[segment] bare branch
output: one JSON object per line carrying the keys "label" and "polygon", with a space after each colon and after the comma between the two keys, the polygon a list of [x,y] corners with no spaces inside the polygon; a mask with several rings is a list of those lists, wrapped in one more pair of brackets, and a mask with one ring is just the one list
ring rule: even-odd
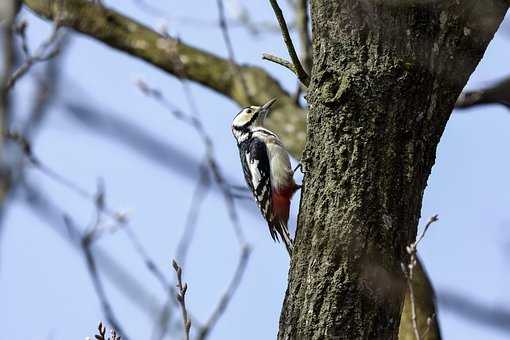
{"label": "bare branch", "polygon": [[297,75],[297,73],[296,69],[292,63],[284,59],[267,53],[262,53],[262,58],[263,60],[267,60],[280,65],[288,69],[292,72]]}
{"label": "bare branch", "polygon": [[237,239],[241,247],[245,245],[244,234],[240,225],[238,216],[234,202],[235,198],[231,191],[231,185],[227,182],[223,173],[215,158],[212,140],[201,121],[194,115],[189,115],[177,107],[167,100],[160,90],[153,88],[143,81],[139,80],[137,84],[141,91],[148,96],[154,99],[169,111],[175,118],[192,127],[201,139],[205,149],[206,164],[211,171],[212,177],[222,192]]}
{"label": "bare branch", "polygon": [[297,105],[292,97],[266,72],[260,68],[249,66],[242,66],[241,70],[253,95],[252,102],[248,102],[241,83],[236,75],[231,73],[231,62],[158,33],[137,22],[110,9],[97,6],[86,0],[67,0],[62,2],[47,0],[24,0],[25,4],[37,14],[50,19],[57,17],[60,12],[65,13],[60,22],[62,26],[67,26],[105,43],[112,47],[144,60],[165,71],[177,76],[181,68],[176,64],[171,56],[178,56],[184,66],[182,71],[186,79],[197,82],[225,95],[243,106],[266,102],[270,99],[276,97],[280,98],[279,102],[267,121],[267,127],[276,132],[282,139],[286,147],[295,157],[299,158],[305,142],[305,116],[302,108]]}
{"label": "bare branch", "polygon": [[456,291],[451,289],[441,289],[438,293],[438,299],[440,306],[468,320],[506,332],[510,332],[510,310],[507,305],[496,305],[484,304],[471,297],[460,294]]}
{"label": "bare branch", "polygon": [[456,108],[461,109],[468,108],[479,105],[495,104],[499,104],[504,106],[510,109],[510,77],[509,77],[495,83],[490,86],[473,91],[463,91],[457,100],[456,104]]}
{"label": "bare branch", "polygon": [[[17,0],[7,0],[3,5],[3,10],[0,14],[0,38],[1,54],[0,58],[2,62],[0,66],[0,201],[2,204],[10,189],[12,180],[4,152],[4,132],[8,129],[11,113],[10,96],[10,92],[7,85],[10,73],[14,67],[15,59],[15,48],[13,34],[13,25],[15,21]],[[0,210],[0,240],[3,233],[3,227],[1,223],[4,215],[4,203]]]}
{"label": "bare branch", "polygon": [[[142,312],[146,313],[150,317],[154,317],[158,313],[160,307],[156,298],[144,289],[142,284],[137,278],[130,274],[129,270],[116,261],[105,251],[99,246],[94,246],[94,252],[97,268],[124,296],[135,303]],[[40,190],[32,184],[24,183],[21,187],[22,199],[28,206],[31,211],[45,222],[50,229],[54,231],[66,241],[70,243],[75,250],[82,251],[81,238],[81,231],[73,224],[63,224],[62,217],[64,212]]]}
{"label": "bare branch", "polygon": [[219,23],[227,49],[229,57],[232,67],[232,71],[239,77],[248,102],[252,102],[253,100],[248,87],[247,83],[240,66],[236,63],[234,49],[229,35],[227,23],[224,10],[223,0],[217,0],[217,4],[219,15]]}
{"label": "bare branch", "polygon": [[195,190],[193,194],[192,199],[186,220],[184,231],[178,243],[176,254],[176,258],[181,265],[185,265],[190,244],[193,238],[200,209],[210,187],[210,178],[206,167],[200,167],[200,176]]}
{"label": "bare branch", "polygon": [[428,230],[431,224],[438,221],[438,215],[433,215],[429,220],[426,225],[420,237],[416,241],[409,245],[406,249],[410,257],[409,262],[407,266],[401,263],[401,269],[406,281],[408,289],[409,296],[411,307],[411,321],[415,339],[420,340],[424,339],[425,335],[429,332],[432,320],[436,315],[429,316],[427,319],[427,327],[422,335],[419,330],[417,316],[417,307],[416,298],[413,281],[414,270],[417,265],[417,246],[423,238]]}
{"label": "bare branch", "polygon": [[223,314],[227,308],[241,281],[248,263],[249,257],[251,253],[251,248],[246,244],[242,249],[238,264],[233,277],[225,292],[220,299],[218,303],[207,321],[198,331],[197,340],[202,340],[206,339],[217,322]]}
{"label": "bare branch", "polygon": [[288,49],[289,55],[296,70],[297,75],[299,80],[307,87],[309,86],[310,80],[309,76],[303,67],[298,57],[291,38],[282,12],[278,4],[277,0],[269,0],[277,19],[281,29],[282,33],[283,39]]}
{"label": "bare branch", "polygon": [[60,51],[59,36],[59,29],[60,27],[58,21],[56,21],[52,32],[48,39],[43,42],[32,55],[29,50],[25,33],[26,24],[22,24],[21,28],[16,31],[22,40],[23,51],[25,52],[27,58],[20,67],[15,70],[7,81],[7,89],[13,88],[16,82],[28,72],[34,64],[41,62],[47,61],[56,56]]}
{"label": "bare branch", "polygon": [[[254,36],[267,33],[268,34],[280,34],[280,29],[278,25],[268,21],[253,21],[250,14],[246,8],[242,7],[242,4],[236,2],[236,8],[231,19],[226,21],[229,27],[236,28],[245,28],[248,32]],[[169,23],[183,25],[193,26],[194,29],[206,30],[219,27],[219,22],[212,20],[202,19],[186,16],[173,16],[168,13],[162,13],[162,9],[152,6],[148,1],[140,0],[133,0],[134,3],[142,10],[146,13]],[[296,25],[292,23],[288,26],[291,31]]]}
{"label": "bare branch", "polygon": [[428,230],[431,225],[439,220],[438,215],[436,214],[431,217],[425,226],[420,236],[415,242],[413,246],[414,247],[414,251],[416,254],[416,249],[417,245],[421,242]]}
{"label": "bare branch", "polygon": [[[99,299],[105,318],[122,336],[126,340],[128,339],[127,335],[120,325],[117,318],[114,313],[110,302],[104,289],[103,284],[98,274],[95,259],[92,253],[91,244],[94,239],[94,234],[98,225],[96,223],[90,232],[84,235],[81,241],[82,249],[86,259],[87,269],[92,280],[94,288]],[[65,223],[68,228],[74,228],[74,223],[69,216],[64,215],[64,220]]]}
{"label": "bare branch", "polygon": [[105,214],[115,221],[127,235],[133,247],[149,271],[169,294],[173,294],[174,290],[163,274],[156,265],[155,261],[151,259],[143,246],[129,226],[127,217],[125,213],[111,209],[107,204],[105,200],[104,185],[101,184],[97,193],[93,194],[82,188],[74,182],[57,173],[37,158],[32,151],[30,143],[21,135],[14,133],[7,133],[6,136],[19,144],[27,158],[34,167],[50,178],[62,185],[68,188],[81,197],[95,204],[96,208],[96,220],[90,233],[88,242],[90,243],[93,237],[97,237],[99,226],[101,222],[101,214]]}
{"label": "bare branch", "polygon": [[178,293],[176,294],[176,298],[181,308],[182,317],[183,321],[183,327],[185,334],[185,339],[188,340],[190,339],[191,320],[190,320],[186,306],[185,298],[187,290],[187,284],[182,282],[182,269],[174,259],[172,263],[175,273],[176,271]]}
{"label": "bare branch", "polygon": [[23,136],[29,139],[32,139],[34,134],[41,125],[55,101],[59,93],[59,86],[61,82],[61,74],[62,72],[61,61],[70,44],[71,39],[70,34],[64,33],[59,40],[59,54],[44,64],[43,70],[35,75],[36,89],[33,95],[34,99],[31,107],[29,116],[23,125],[21,129]]}

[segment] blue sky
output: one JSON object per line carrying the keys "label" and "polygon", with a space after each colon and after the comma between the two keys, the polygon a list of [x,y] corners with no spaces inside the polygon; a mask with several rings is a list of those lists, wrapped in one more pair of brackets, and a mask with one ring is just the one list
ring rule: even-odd
{"label": "blue sky", "polygon": [[[170,264],[183,228],[199,170],[190,169],[190,175],[183,176],[132,151],[130,146],[84,127],[64,109],[62,104],[71,100],[91,106],[99,112],[136,124],[152,136],[168,143],[193,159],[202,160],[204,149],[194,131],[175,119],[158,104],[141,94],[134,84],[140,78],[159,88],[171,102],[189,111],[181,85],[177,80],[145,63],[110,49],[86,37],[75,35],[62,65],[62,85],[57,102],[34,142],[34,151],[45,164],[93,193],[98,176],[105,180],[108,204],[116,209],[128,211],[133,230],[169,279],[174,279]],[[435,165],[426,190],[422,212],[424,222],[433,214],[439,214],[441,220],[434,224],[421,244],[420,253],[436,288],[453,290],[490,305],[509,305],[510,299],[507,289],[510,279],[507,269],[510,234],[510,205],[508,145],[510,141],[510,116],[505,108],[494,106],[469,110],[452,116],[440,144]],[[98,321],[104,319],[82,256],[20,200],[8,208],[0,245],[0,319],[4,320],[2,333],[12,339],[79,339],[93,334]],[[243,282],[227,312],[214,330],[211,339],[274,339],[287,280],[288,260],[283,247],[272,243],[261,216],[251,213],[253,207],[241,210],[243,229],[254,250]],[[207,195],[184,274],[189,286],[188,307],[199,320],[205,320],[228,283],[237,261],[238,248],[221,196],[214,192]],[[178,35],[188,43],[226,57],[226,50],[219,30],[212,26],[182,23],[174,18],[193,17],[215,22],[217,16],[216,1],[155,2],[164,13],[172,13],[171,19],[157,18],[142,12],[132,1],[106,0],[107,4],[154,27],[167,23],[171,35]],[[243,182],[237,151],[229,125],[238,108],[234,103],[202,87],[191,84],[204,125],[215,139],[217,156],[226,174],[239,183]],[[286,53],[279,34],[267,34],[254,37],[243,29],[231,28],[237,60],[265,67],[288,89],[294,89],[295,81],[288,71],[259,59],[264,51],[285,57]],[[103,235],[97,244],[144,284],[145,292],[158,301],[165,301],[165,295],[158,283],[147,270],[123,232]],[[37,184],[62,210],[72,216],[78,225],[85,227],[93,214],[93,204],[32,168],[28,173],[30,181]],[[483,86],[508,74],[509,37],[506,29],[495,38],[467,87]],[[148,339],[154,322],[105,279],[116,313],[132,339]],[[445,339],[508,339],[508,335],[461,318],[440,306],[439,313]],[[17,123],[23,120],[31,94],[31,82],[28,76],[16,86]],[[27,12],[22,13],[29,20],[29,40],[35,45],[49,34],[50,26]],[[249,2],[249,11],[256,20],[274,21],[268,2]],[[298,202],[293,203],[294,216]]]}

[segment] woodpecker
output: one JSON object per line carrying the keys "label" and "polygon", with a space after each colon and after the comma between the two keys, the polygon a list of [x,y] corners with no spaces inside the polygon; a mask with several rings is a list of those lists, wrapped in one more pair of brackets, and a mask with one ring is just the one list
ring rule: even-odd
{"label": "woodpecker", "polygon": [[275,133],[263,127],[265,118],[276,99],[272,99],[262,106],[251,106],[243,108],[235,117],[232,124],[232,132],[237,142],[245,179],[254,196],[258,206],[267,222],[271,236],[275,241],[279,241],[279,236],[283,241],[290,256],[292,252],[293,243],[287,227],[291,199],[296,190],[300,188],[294,181],[289,156],[280,139]]}

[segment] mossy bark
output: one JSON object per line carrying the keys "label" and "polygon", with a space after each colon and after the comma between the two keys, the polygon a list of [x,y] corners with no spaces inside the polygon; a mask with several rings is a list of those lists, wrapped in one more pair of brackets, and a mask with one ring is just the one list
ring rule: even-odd
{"label": "mossy bark", "polygon": [[405,289],[400,264],[407,261],[405,246],[414,241],[425,186],[435,159],[436,148],[456,99],[482,55],[507,10],[507,2],[496,0],[434,1],[312,0],[313,46],[312,81],[308,96],[310,107],[307,129],[307,142],[302,161],[306,170],[299,217],[295,249],[292,260],[288,288],[280,320],[279,339],[397,339]]}

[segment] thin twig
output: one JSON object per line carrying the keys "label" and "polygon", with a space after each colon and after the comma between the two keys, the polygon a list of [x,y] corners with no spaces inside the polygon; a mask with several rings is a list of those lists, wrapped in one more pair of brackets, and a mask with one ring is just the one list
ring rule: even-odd
{"label": "thin twig", "polygon": [[185,298],[187,290],[187,284],[182,282],[182,269],[174,259],[172,265],[176,273],[177,281],[177,285],[178,291],[176,295],[176,298],[179,304],[180,304],[183,322],[184,331],[185,339],[188,340],[190,339],[191,320],[190,320],[186,306]]}
{"label": "thin twig", "polygon": [[409,292],[411,307],[411,317],[413,330],[416,340],[420,340],[422,339],[418,329],[417,319],[416,312],[416,306],[414,290],[412,280],[412,269],[410,269],[415,267],[410,265],[409,267],[410,272],[408,273],[406,269],[406,267],[402,262],[401,264],[401,268],[404,274],[407,284]]}
{"label": "thin twig", "polygon": [[416,299],[414,291],[413,282],[414,269],[417,263],[417,246],[424,237],[430,226],[432,224],[438,220],[438,215],[433,215],[429,220],[426,225],[420,237],[416,239],[413,243],[406,247],[406,251],[410,257],[409,262],[407,266],[401,263],[401,269],[406,280],[408,288],[410,300],[411,308],[411,318],[413,330],[414,335],[416,340],[422,340],[428,332],[430,328],[431,324],[432,316],[427,319],[427,328],[422,336],[420,333],[418,325],[416,307]]}
{"label": "thin twig", "polygon": [[131,227],[123,226],[122,230],[123,229],[128,237],[135,250],[139,256],[143,261],[146,267],[149,271],[157,280],[161,285],[164,290],[170,293],[174,293],[174,288],[166,278],[166,277],[161,271],[152,258],[148,255],[147,251],[137,237]]}
{"label": "thin twig", "polygon": [[282,32],[283,39],[287,47],[288,52],[296,71],[298,78],[303,84],[304,86],[308,87],[310,82],[309,76],[303,67],[300,61],[295,49],[287,27],[287,25],[282,12],[278,4],[277,0],[269,0],[279,24]]}
{"label": "thin twig", "polygon": [[198,218],[202,204],[203,203],[210,188],[210,178],[206,167],[201,166],[200,169],[200,174],[195,191],[194,191],[186,220],[184,231],[178,243],[176,254],[176,258],[179,263],[184,266],[186,262],[189,247],[193,238]]}
{"label": "thin twig", "polygon": [[[151,295],[143,286],[139,278],[132,275],[130,271],[118,262],[99,246],[94,246],[94,253],[98,269],[114,285],[115,289],[136,305],[142,313],[146,313],[149,318],[153,318],[159,310],[159,303],[155,296]],[[33,184],[23,181],[20,185],[22,196],[21,198],[35,215],[47,224],[47,226],[71,245],[73,249],[77,250],[82,254],[82,244],[81,246],[82,233],[77,226],[63,223],[62,217],[66,213],[58,206],[44,193]]]}
{"label": "thin twig", "polygon": [[223,314],[241,282],[246,268],[248,263],[249,257],[251,253],[251,248],[246,244],[242,249],[238,264],[235,271],[231,281],[228,286],[225,292],[221,297],[218,303],[205,324],[199,328],[197,337],[195,338],[198,340],[204,340],[210,333],[212,329]]}
{"label": "thin twig", "polygon": [[[203,186],[202,181],[209,181],[208,168],[211,172],[212,178],[222,192],[230,219],[242,252],[239,266],[234,275],[232,287],[229,291],[235,290],[241,279],[248,257],[245,253],[249,251],[249,246],[246,244],[235,205],[235,199],[244,195],[231,192],[235,187],[227,183],[219,165],[216,160],[214,154],[214,147],[212,141],[200,119],[198,109],[191,92],[184,81],[183,84],[185,93],[192,115],[187,114],[168,101],[160,90],[153,88],[143,81],[139,80],[137,84],[141,91],[146,95],[154,99],[169,111],[177,119],[191,126],[196,132],[203,142],[205,149],[205,168],[200,168],[201,176],[190,210],[190,215],[187,226],[178,247],[177,255],[179,260],[185,260],[189,244],[193,234],[196,217],[198,213],[195,199]],[[206,334],[210,331],[219,317],[225,310],[232,293],[228,293],[220,301],[216,310],[219,312],[214,312],[206,329]],[[160,329],[160,339],[165,333],[166,329]],[[200,195],[201,201],[205,195]]]}
{"label": "thin twig", "polygon": [[95,339],[100,340],[121,340],[121,336],[116,333],[118,332],[114,329],[111,330],[111,333],[109,337],[106,336],[106,328],[101,321],[98,326],[98,333],[100,334],[95,335]]}
{"label": "thin twig", "polygon": [[[162,13],[162,9],[152,6],[148,1],[140,0],[132,0],[139,8],[148,14],[156,17],[166,22],[181,25],[193,26],[193,29],[200,30],[209,30],[212,28],[216,28],[220,25],[217,21],[197,18],[188,16],[173,16],[167,13]],[[250,13],[246,8],[242,7],[234,14],[233,18],[227,21],[228,26],[234,28],[245,28],[248,32],[254,36],[266,33],[273,34],[281,33],[278,25],[273,22],[267,21],[252,21]],[[296,24],[290,22],[289,27],[291,31],[295,28]],[[242,6],[239,2],[236,4]]]}
{"label": "thin twig", "polygon": [[231,222],[235,232],[237,240],[241,248],[245,246],[246,244],[245,238],[241,226],[238,213],[235,204],[235,198],[231,193],[229,184],[225,180],[220,168],[214,158],[209,158],[209,166],[212,172],[213,176],[221,191],[222,191],[225,202]]}
{"label": "thin twig", "polygon": [[228,29],[227,22],[224,9],[223,0],[217,0],[217,4],[219,15],[219,23],[227,49],[229,57],[230,62],[232,66],[232,71],[238,75],[245,94],[247,102],[252,102],[252,96],[249,90],[248,85],[241,68],[236,61],[234,50],[230,37]]}
{"label": "thin twig", "polygon": [[288,69],[297,75],[297,73],[296,69],[292,63],[283,58],[275,56],[271,54],[266,53],[262,53],[262,58],[263,60],[267,60],[280,65]]}
{"label": "thin twig", "polygon": [[16,82],[29,71],[32,66],[37,63],[47,61],[56,56],[60,52],[59,35],[60,24],[56,21],[52,32],[48,39],[43,42],[32,55],[29,50],[25,33],[25,25],[16,31],[21,36],[22,42],[23,50],[27,58],[22,65],[17,68],[12,74],[7,83],[7,88],[9,89],[13,88]]}
{"label": "thin twig", "polygon": [[425,226],[420,237],[416,240],[415,244],[415,248],[421,241],[424,237],[429,228],[433,223],[438,221],[438,215],[436,214],[431,217]]}
{"label": "thin twig", "polygon": [[61,61],[71,42],[71,34],[64,32],[59,41],[59,55],[45,63],[42,72],[35,74],[36,91],[32,96],[34,99],[27,119],[20,130],[25,138],[32,140],[34,134],[41,125],[47,116],[49,110],[56,101],[56,99],[60,93],[60,88],[62,69]]}
{"label": "thin twig", "polygon": [[[109,216],[125,232],[135,250],[142,260],[149,272],[154,276],[164,289],[170,294],[174,293],[173,287],[159,268],[154,260],[150,258],[147,251],[139,240],[134,232],[131,228],[126,213],[114,210],[108,206],[104,196],[104,188],[93,194],[81,187],[73,181],[61,175],[42,162],[33,152],[30,142],[18,133],[8,132],[6,137],[18,143],[23,151],[26,157],[33,166],[49,178],[66,187],[79,196],[94,203],[97,208],[96,221],[94,228],[99,229],[100,224],[99,217],[100,213]],[[98,230],[95,230],[93,237],[97,236]]]}
{"label": "thin twig", "polygon": [[[94,288],[99,299],[105,318],[112,326],[115,329],[120,333],[125,340],[129,339],[128,338],[125,332],[118,321],[118,320],[114,313],[101,280],[99,277],[95,260],[91,249],[91,245],[95,237],[95,232],[97,225],[93,225],[92,230],[84,235],[81,242],[82,248],[86,261],[88,271],[93,283]],[[67,226],[74,229],[74,223],[69,216],[64,216],[64,221]]]}
{"label": "thin twig", "polygon": [[237,240],[241,247],[245,244],[245,240],[239,220],[234,201],[236,199],[231,191],[231,184],[227,182],[219,165],[216,160],[214,153],[214,149],[212,141],[200,119],[195,115],[191,115],[187,114],[182,110],[167,100],[161,91],[150,86],[142,80],[138,80],[136,84],[141,91],[146,95],[154,99],[165,108],[177,119],[193,128],[204,144],[205,150],[206,163],[211,171],[212,177],[214,181],[218,186],[222,192]]}

